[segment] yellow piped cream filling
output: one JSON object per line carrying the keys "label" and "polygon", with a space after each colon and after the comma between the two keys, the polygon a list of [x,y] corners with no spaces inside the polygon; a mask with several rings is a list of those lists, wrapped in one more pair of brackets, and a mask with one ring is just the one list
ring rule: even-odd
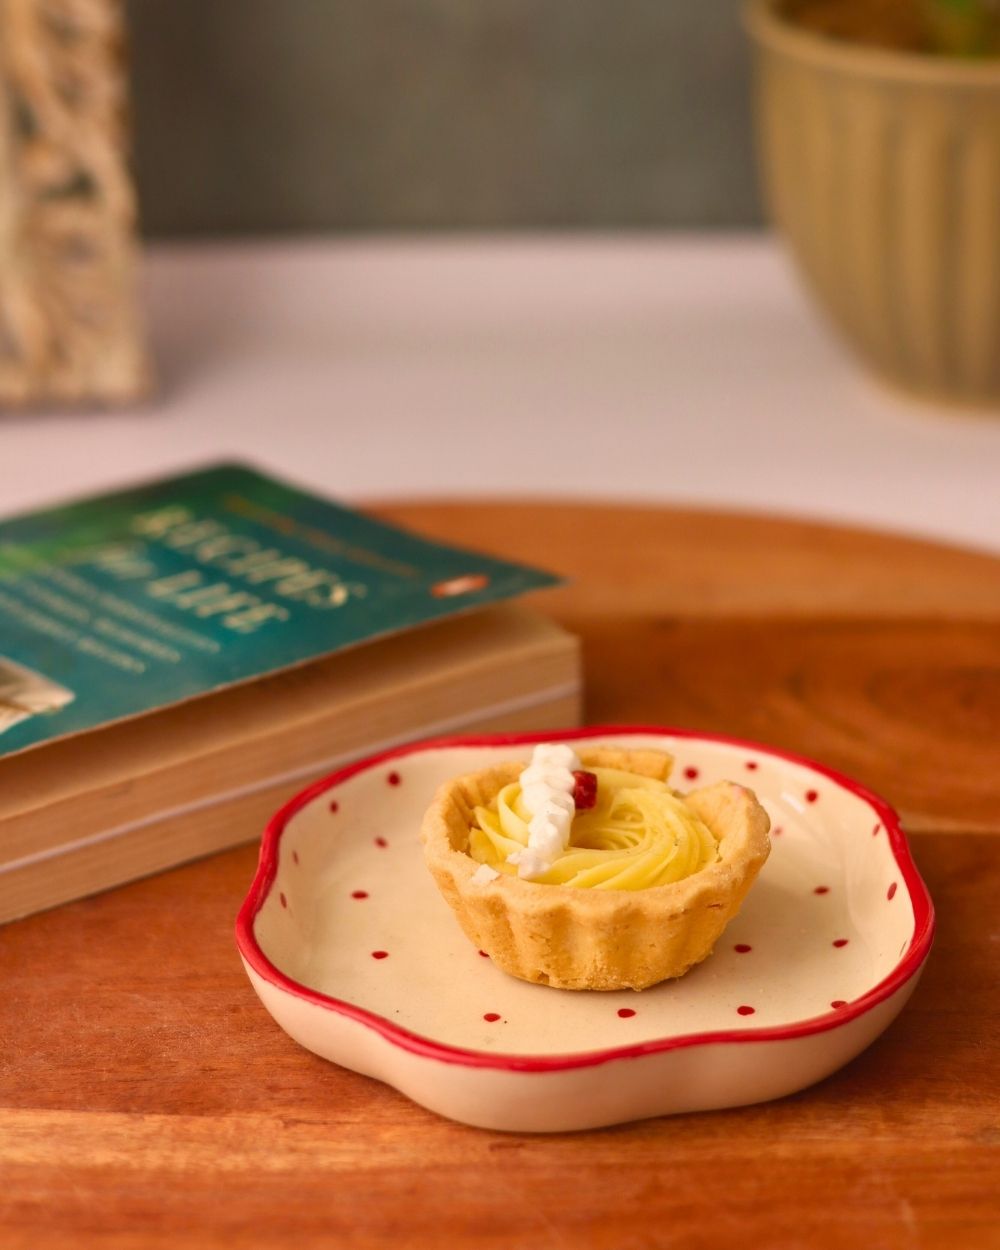
{"label": "yellow piped cream filling", "polygon": [[[718,840],[694,811],[662,781],[615,769],[593,768],[598,780],[596,806],[574,813],[568,846],[559,854],[548,871],[532,879],[537,883],[567,885],[582,888],[637,890],[665,884],[686,878],[718,859]],[[507,862],[509,855],[528,846],[530,816],[522,802],[519,781],[503,787],[490,807],[475,807],[476,824],[470,831],[469,852],[473,859],[503,874],[517,876],[517,867]]]}

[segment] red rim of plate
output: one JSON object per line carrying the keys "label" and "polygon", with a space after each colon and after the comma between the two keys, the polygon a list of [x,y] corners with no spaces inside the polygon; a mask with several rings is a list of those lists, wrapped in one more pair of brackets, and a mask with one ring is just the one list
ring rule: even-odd
{"label": "red rim of plate", "polygon": [[[915,865],[896,811],[882,798],[842,773],[794,753],[725,735],[658,726],[603,725],[557,731],[427,739],[369,756],[321,778],[290,800],[269,821],[263,834],[257,870],[234,927],[238,950],[251,969],[276,988],[370,1028],[392,1044],[412,1054],[450,1064],[507,1071],[544,1073],[571,1070],[693,1046],[792,1040],[819,1034],[855,1021],[892,996],[921,969],[931,947],[935,925],[933,903]],[[286,976],[266,957],[254,934],[254,920],[266,900],[277,873],[281,837],[291,818],[309,803],[358,774],[388,762],[430,750],[508,746],[625,735],[644,735],[717,743],[789,762],[817,773],[868,803],[885,831],[914,912],[914,932],[905,952],[891,973],[848,1006],[788,1025],[686,1034],[588,1052],[560,1055],[517,1055],[478,1051],[439,1042],[405,1029],[367,1009],[314,990]]]}

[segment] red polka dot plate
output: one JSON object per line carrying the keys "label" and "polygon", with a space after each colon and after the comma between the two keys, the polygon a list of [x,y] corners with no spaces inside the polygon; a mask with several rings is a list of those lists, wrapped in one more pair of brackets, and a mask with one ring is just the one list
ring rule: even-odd
{"label": "red polka dot plate", "polygon": [[[237,944],[254,988],[279,1025],[303,1046],[340,1065],[380,1079],[430,1109],[471,1125],[515,1131],[569,1131],[672,1113],[748,1104],[787,1095],[831,1074],[872,1042],[893,1021],[914,988],[932,943],[934,912],[893,809],[860,785],[820,765],[759,745],[673,729],[600,727],[546,734],[439,740],[417,744],[358,762],[310,787],[276,814],[264,833],[258,870],[237,921]],[[466,940],[423,864],[419,840],[420,820],[438,785],[447,778],[528,754],[532,743],[542,739],[663,748],[676,756],[673,784],[682,789],[728,779],[751,785],[772,818],[772,856],[710,957],[686,976],[640,992],[588,993],[527,984],[506,976]]]}

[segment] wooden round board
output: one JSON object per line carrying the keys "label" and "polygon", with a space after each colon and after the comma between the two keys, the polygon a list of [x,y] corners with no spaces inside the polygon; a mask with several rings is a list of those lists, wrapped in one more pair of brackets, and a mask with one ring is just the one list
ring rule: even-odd
{"label": "wooden round board", "polygon": [[908,829],[990,830],[997,827],[996,740],[987,730],[1000,725],[1000,559],[911,539],[778,518],[612,506],[419,504],[383,509],[387,518],[425,532],[519,559],[539,561],[572,579],[570,585],[532,600],[584,638],[588,721],[669,724],[749,738],[820,760],[862,781],[894,803]]}
{"label": "wooden round board", "polygon": [[706,1250],[735,1233],[749,1245],[995,1246],[1000,1214],[1000,1147],[996,1135],[996,1023],[1000,1013],[1000,947],[991,938],[1000,878],[995,744],[1000,738],[1000,559],[909,540],[777,519],[614,506],[422,503],[381,511],[426,533],[551,566],[576,580],[536,602],[583,637],[589,721],[673,724],[749,738],[813,757],[868,784],[900,809],[940,918],[938,941],[912,1002],[882,1038],[832,1079],[776,1103],[554,1137],[502,1134],[460,1126],[419,1107],[389,1087],[314,1057],[292,1042],[259,1006],[234,949],[231,924],[255,870],[257,847],[249,846],[3,928],[0,1024],[5,1062],[0,1068],[0,1243],[18,1247],[332,1246],[477,1247],[573,1245],[588,1250],[667,1245]]}

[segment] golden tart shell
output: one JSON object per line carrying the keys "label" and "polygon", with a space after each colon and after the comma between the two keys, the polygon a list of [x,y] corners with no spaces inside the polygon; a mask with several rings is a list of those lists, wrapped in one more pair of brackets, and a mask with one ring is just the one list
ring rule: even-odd
{"label": "golden tart shell", "polygon": [[[719,840],[719,860],[678,882],[637,890],[605,890],[537,883],[504,874],[487,883],[472,880],[480,865],[467,853],[475,806],[489,806],[503,786],[517,779],[525,764],[513,761],[451,780],[440,788],[423,821],[421,832],[426,864],[469,940],[506,973],[527,981],[561,988],[598,990],[643,989],[666,979],[678,977],[707,957],[738,909],[769,853],[769,819],[752,791],[729,781],[688,792],[684,798]],[[595,749],[579,751],[582,766],[616,768],[666,780],[673,762],[663,751]]]}

